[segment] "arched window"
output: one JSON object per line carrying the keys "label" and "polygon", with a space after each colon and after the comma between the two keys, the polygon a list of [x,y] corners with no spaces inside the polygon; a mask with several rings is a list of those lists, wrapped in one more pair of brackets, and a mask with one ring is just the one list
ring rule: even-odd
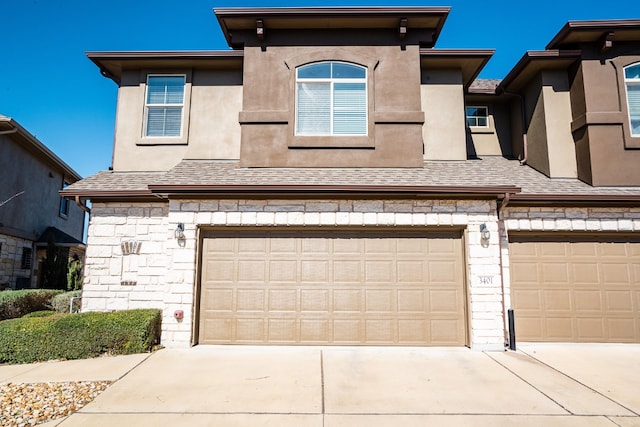
{"label": "arched window", "polygon": [[640,137],[640,62],[632,65],[625,67],[624,71],[630,124],[631,135],[635,137]]}
{"label": "arched window", "polygon": [[360,66],[338,61],[325,61],[302,66],[296,69],[296,135],[367,135],[367,68]]}

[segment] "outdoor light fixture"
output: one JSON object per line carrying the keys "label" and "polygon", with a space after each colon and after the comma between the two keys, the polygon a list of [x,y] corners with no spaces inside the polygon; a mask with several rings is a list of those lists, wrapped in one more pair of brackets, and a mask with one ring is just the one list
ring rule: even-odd
{"label": "outdoor light fixture", "polygon": [[264,39],[264,28],[263,21],[259,19],[259,20],[256,21],[256,33],[259,40],[259,41],[263,41]]}
{"label": "outdoor light fixture", "polygon": [[400,22],[399,30],[400,38],[403,39],[406,37],[407,31],[407,19],[401,19]]}
{"label": "outdoor light fixture", "polygon": [[184,228],[184,223],[178,223],[174,233],[175,238],[178,240],[183,240],[185,239]]}
{"label": "outdoor light fixture", "polygon": [[481,224],[480,225],[481,240],[486,242],[487,241],[490,239],[490,232],[485,223]]}

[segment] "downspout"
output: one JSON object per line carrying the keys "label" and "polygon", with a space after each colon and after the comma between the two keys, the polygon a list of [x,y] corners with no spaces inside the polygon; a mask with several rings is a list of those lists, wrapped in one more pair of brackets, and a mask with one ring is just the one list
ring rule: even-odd
{"label": "downspout", "polygon": [[528,159],[528,144],[526,128],[526,121],[525,102],[523,94],[503,90],[502,92],[506,95],[513,96],[518,98],[520,102],[520,106],[522,125],[523,147],[523,157],[520,161],[520,165],[522,166],[526,164]]}
{"label": "downspout", "polygon": [[91,210],[86,205],[81,202],[80,197],[81,196],[76,195],[74,201],[75,199],[75,203],[84,211],[89,214],[91,214]]}
{"label": "downspout", "polygon": [[503,209],[509,204],[511,193],[505,193],[505,194],[502,200],[498,202],[498,210],[497,208],[498,219],[497,223],[498,227],[499,248],[500,254],[499,259],[499,263],[501,283],[501,300],[503,316],[503,335],[505,350],[509,345],[509,335],[507,317],[507,309],[505,299],[505,291],[504,262],[503,258],[504,254],[503,247],[503,243],[502,239],[504,234],[507,246],[508,244],[508,239],[507,230],[504,224],[504,220],[502,218]]}
{"label": "downspout", "polygon": [[12,129],[0,131],[0,135],[4,135],[16,133],[19,130],[16,128],[14,128]]}

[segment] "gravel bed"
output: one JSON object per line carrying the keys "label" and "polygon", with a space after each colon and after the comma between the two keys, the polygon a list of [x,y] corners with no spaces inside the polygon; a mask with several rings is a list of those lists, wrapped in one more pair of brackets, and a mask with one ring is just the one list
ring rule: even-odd
{"label": "gravel bed", "polygon": [[110,385],[114,381],[94,381],[90,382],[58,382],[36,383],[14,383],[0,384],[0,426],[9,427],[33,426],[51,420],[69,415],[78,410],[91,401]]}

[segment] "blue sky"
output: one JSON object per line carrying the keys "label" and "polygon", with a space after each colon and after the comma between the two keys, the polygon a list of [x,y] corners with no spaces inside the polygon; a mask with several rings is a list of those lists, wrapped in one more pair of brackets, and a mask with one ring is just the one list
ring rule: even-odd
{"label": "blue sky", "polygon": [[0,114],[11,116],[83,176],[87,176],[108,168],[111,162],[117,90],[116,84],[100,75],[98,68],[84,56],[87,51],[192,50],[228,49],[211,9],[219,7],[338,6],[351,5],[382,6],[450,6],[451,10],[437,44],[436,48],[489,48],[497,51],[480,76],[486,78],[503,78],[527,50],[541,50],[568,20],[640,18],[640,0],[615,0],[606,2],[589,0],[485,1],[406,1],[399,3],[377,0],[368,0],[297,2],[284,0],[235,2],[231,1],[192,0],[180,1],[163,0],[147,1],[113,0],[104,3],[82,0],[4,0],[2,8],[0,74]]}

